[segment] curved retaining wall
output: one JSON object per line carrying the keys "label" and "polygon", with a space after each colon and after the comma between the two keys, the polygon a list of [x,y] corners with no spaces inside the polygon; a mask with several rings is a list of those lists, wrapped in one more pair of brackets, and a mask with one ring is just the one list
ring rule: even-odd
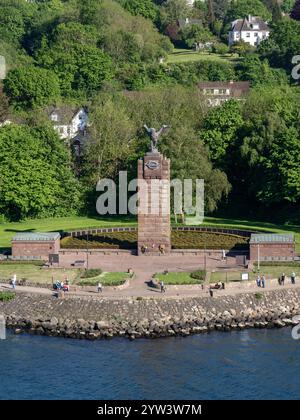
{"label": "curved retaining wall", "polygon": [[18,294],[14,300],[7,302],[0,302],[0,312],[5,315],[7,326],[17,333],[25,331],[34,334],[74,338],[95,339],[110,337],[147,338],[178,336],[185,336],[217,330],[221,331],[240,330],[247,328],[268,328],[281,327],[298,324],[291,317],[300,314],[300,288],[296,288],[268,291],[261,293],[248,293],[215,297],[165,298],[150,299],[134,298],[129,299],[79,298],[58,299],[51,297],[32,295]]}

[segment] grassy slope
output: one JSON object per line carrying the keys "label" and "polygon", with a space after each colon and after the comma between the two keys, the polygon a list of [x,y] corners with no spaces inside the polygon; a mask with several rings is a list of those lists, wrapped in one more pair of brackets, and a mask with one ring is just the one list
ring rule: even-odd
{"label": "grassy slope", "polygon": [[[122,226],[126,225],[130,226],[136,224],[133,218],[95,218],[74,216],[54,219],[41,219],[33,220],[17,223],[10,223],[0,224],[0,247],[10,247],[10,241],[16,232],[34,231],[39,231],[44,232],[64,230],[74,230],[84,228]],[[240,229],[257,230],[261,230],[269,232],[284,233],[294,233],[296,237],[297,251],[300,252],[300,225],[278,225],[270,223],[246,220],[229,219],[215,218],[209,217],[205,219],[204,225],[223,227],[230,227]]]}
{"label": "grassy slope", "polygon": [[227,61],[233,62],[237,62],[240,60],[238,55],[225,54],[225,55],[216,54],[205,52],[196,52],[192,50],[186,49],[177,49],[175,48],[173,53],[168,56],[167,63],[180,63],[200,61],[210,61],[229,62]]}

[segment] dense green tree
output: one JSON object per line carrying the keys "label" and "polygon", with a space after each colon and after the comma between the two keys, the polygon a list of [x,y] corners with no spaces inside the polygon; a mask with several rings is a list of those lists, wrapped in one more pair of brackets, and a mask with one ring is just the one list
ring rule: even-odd
{"label": "dense green tree", "polygon": [[261,43],[258,50],[262,56],[268,58],[271,64],[276,67],[282,67],[289,71],[292,69],[292,57],[299,54],[300,36],[300,22],[288,18],[284,18],[279,22],[272,25],[271,33],[269,38]]}
{"label": "dense green tree", "polygon": [[182,39],[189,48],[191,48],[196,45],[195,44],[200,42],[203,43],[211,41],[215,40],[214,39],[214,37],[212,33],[206,28],[200,25],[196,25],[192,24],[193,25],[186,25],[182,31]]}
{"label": "dense green tree", "polygon": [[233,43],[230,49],[232,53],[238,54],[240,56],[246,56],[246,55],[255,51],[255,47],[252,46],[244,41],[240,41]]}
{"label": "dense green tree", "polygon": [[227,23],[233,21],[237,19],[241,19],[246,17],[249,15],[255,16],[259,16],[266,21],[271,20],[272,15],[265,5],[259,0],[238,0],[230,3],[230,7],[228,10],[225,20]]}
{"label": "dense green tree", "polygon": [[4,81],[4,89],[12,104],[16,108],[31,108],[40,107],[49,104],[49,103],[58,99],[60,95],[59,81],[56,75],[53,71],[40,68],[32,65],[27,67],[21,67],[10,71]]}
{"label": "dense green tree", "polygon": [[54,71],[59,77],[62,93],[66,95],[73,96],[76,90],[82,91],[90,94],[95,91],[101,89],[103,82],[112,78],[114,73],[111,58],[104,52],[96,46],[97,42],[97,33],[92,27],[71,23],[59,25],[55,30],[52,40],[48,41],[44,39],[40,48],[36,53],[36,59],[40,65]]}
{"label": "dense green tree", "polygon": [[296,202],[300,197],[300,168],[299,153],[300,147],[299,136],[300,132],[299,121],[299,98],[296,91],[287,87],[281,88],[265,87],[254,91],[250,97],[244,110],[245,126],[242,143],[241,150],[245,165],[249,166],[248,181],[248,186],[251,193],[260,201],[266,204],[285,202],[283,201]]}
{"label": "dense green tree", "polygon": [[269,63],[265,58],[262,62],[257,54],[252,54],[245,57],[244,60],[239,63],[237,70],[239,74],[241,80],[251,81],[252,86],[263,84],[276,85],[280,84],[284,84],[288,82],[286,73],[281,69],[274,69],[270,67]]}
{"label": "dense green tree", "polygon": [[18,220],[30,217],[41,217],[67,215],[74,213],[78,207],[79,201],[78,186],[72,175],[69,165],[67,152],[58,136],[51,127],[34,127],[10,125],[0,128],[0,213],[5,214],[10,220]]}
{"label": "dense green tree", "polygon": [[201,127],[200,136],[204,143],[208,145],[211,159],[216,162],[217,162],[220,167],[225,167],[225,158],[228,148],[233,147],[236,143],[238,132],[244,123],[242,115],[242,107],[237,101],[230,101],[225,103],[222,107],[218,107],[214,109],[208,114]]}
{"label": "dense green tree", "polygon": [[8,114],[8,108],[9,108],[8,104],[8,100],[6,96],[3,92],[1,86],[0,88],[0,123],[3,122],[6,118]]}
{"label": "dense green tree", "polygon": [[135,15],[140,15],[148,19],[150,19],[154,21],[157,19],[159,10],[152,0],[118,0],[123,7],[132,14]]}

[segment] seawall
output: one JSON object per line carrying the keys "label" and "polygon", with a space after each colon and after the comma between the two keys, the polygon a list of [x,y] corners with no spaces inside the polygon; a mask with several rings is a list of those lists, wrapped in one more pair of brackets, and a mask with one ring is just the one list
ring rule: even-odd
{"label": "seawall", "polygon": [[0,302],[0,313],[4,314],[8,328],[14,329],[16,333],[27,332],[34,334],[75,338],[93,339],[117,337],[140,338],[152,338],[203,333],[215,330],[226,331],[249,328],[268,328],[281,327],[298,324],[292,321],[292,316],[300,314],[300,287],[293,289],[285,289],[266,291],[262,293],[245,293],[232,296],[175,298],[144,298],[118,299],[92,298],[88,297],[60,299],[54,297],[19,293],[14,300],[7,302]]}

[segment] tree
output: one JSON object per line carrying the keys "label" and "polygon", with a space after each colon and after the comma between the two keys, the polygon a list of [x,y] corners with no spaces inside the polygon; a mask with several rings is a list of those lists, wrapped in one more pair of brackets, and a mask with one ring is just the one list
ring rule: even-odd
{"label": "tree", "polygon": [[240,104],[235,101],[228,101],[223,106],[213,109],[207,116],[202,125],[200,133],[200,137],[209,148],[210,156],[213,161],[218,163],[219,167],[226,168],[226,160],[225,158],[228,148],[234,147],[239,129],[241,128],[243,124],[242,109]]}
{"label": "tree", "polygon": [[60,95],[59,81],[56,75],[53,71],[31,65],[27,67],[21,67],[10,71],[4,81],[4,89],[13,106],[17,108],[34,108],[44,106],[58,99]]}
{"label": "tree", "polygon": [[252,86],[259,85],[267,84],[272,85],[284,84],[288,82],[286,73],[281,69],[274,69],[270,67],[268,60],[265,59],[261,61],[257,54],[250,54],[245,57],[239,64],[237,69],[240,79],[247,81],[251,81]]}
{"label": "tree", "polygon": [[214,37],[211,32],[207,29],[200,25],[196,25],[192,24],[193,25],[186,25],[182,31],[182,39],[189,48],[191,48],[196,45],[195,44],[200,42],[203,43],[211,41],[215,38]]}
{"label": "tree", "polygon": [[44,38],[40,48],[36,53],[36,58],[39,64],[44,67],[53,70],[59,78],[62,93],[66,95],[73,96],[76,90],[82,91],[89,94],[100,89],[104,81],[109,80],[113,77],[114,72],[111,59],[108,55],[96,46],[97,42],[97,33],[93,27],[85,26],[74,23],[58,25],[53,34],[53,39],[49,42]]}
{"label": "tree", "polygon": [[246,56],[246,55],[255,51],[255,47],[252,46],[244,41],[238,41],[233,44],[230,49],[232,53],[238,54],[240,56]]}
{"label": "tree", "polygon": [[271,20],[272,15],[265,5],[259,0],[237,0],[239,1],[232,2],[226,16],[225,21],[227,24],[237,19],[243,19],[249,15],[258,16],[267,21]]}
{"label": "tree", "polygon": [[6,118],[8,114],[8,100],[6,96],[3,92],[0,86],[0,123],[4,121]]}
{"label": "tree", "polygon": [[158,9],[156,5],[151,1],[153,0],[118,0],[123,7],[132,14],[135,15],[140,15],[144,17],[145,18],[150,19],[154,21],[157,19],[158,15]]}
{"label": "tree", "polygon": [[272,66],[285,68],[286,70],[290,72],[292,65],[292,57],[299,54],[300,36],[300,22],[289,18],[283,18],[280,22],[273,24],[272,23],[270,37],[261,43],[258,49],[262,56],[268,58]]}
{"label": "tree", "polygon": [[184,19],[191,16],[192,11],[188,4],[185,0],[167,0],[163,5],[161,9],[161,20],[164,26],[165,27],[169,25],[170,24],[175,23],[180,19]]}
{"label": "tree", "polygon": [[14,124],[0,128],[0,212],[11,220],[19,220],[29,217],[49,217],[73,214],[78,207],[79,201],[78,186],[70,170],[68,155],[61,141],[52,128],[47,126],[39,127],[18,126]]}
{"label": "tree", "polygon": [[300,132],[299,119],[299,113],[297,92],[288,87],[275,88],[271,86],[257,89],[253,91],[244,110],[245,126],[242,138],[241,153],[245,165],[249,167],[248,182],[249,191],[260,201],[266,204],[285,202],[295,202],[300,199],[300,160],[299,155],[300,147],[299,136]]}

